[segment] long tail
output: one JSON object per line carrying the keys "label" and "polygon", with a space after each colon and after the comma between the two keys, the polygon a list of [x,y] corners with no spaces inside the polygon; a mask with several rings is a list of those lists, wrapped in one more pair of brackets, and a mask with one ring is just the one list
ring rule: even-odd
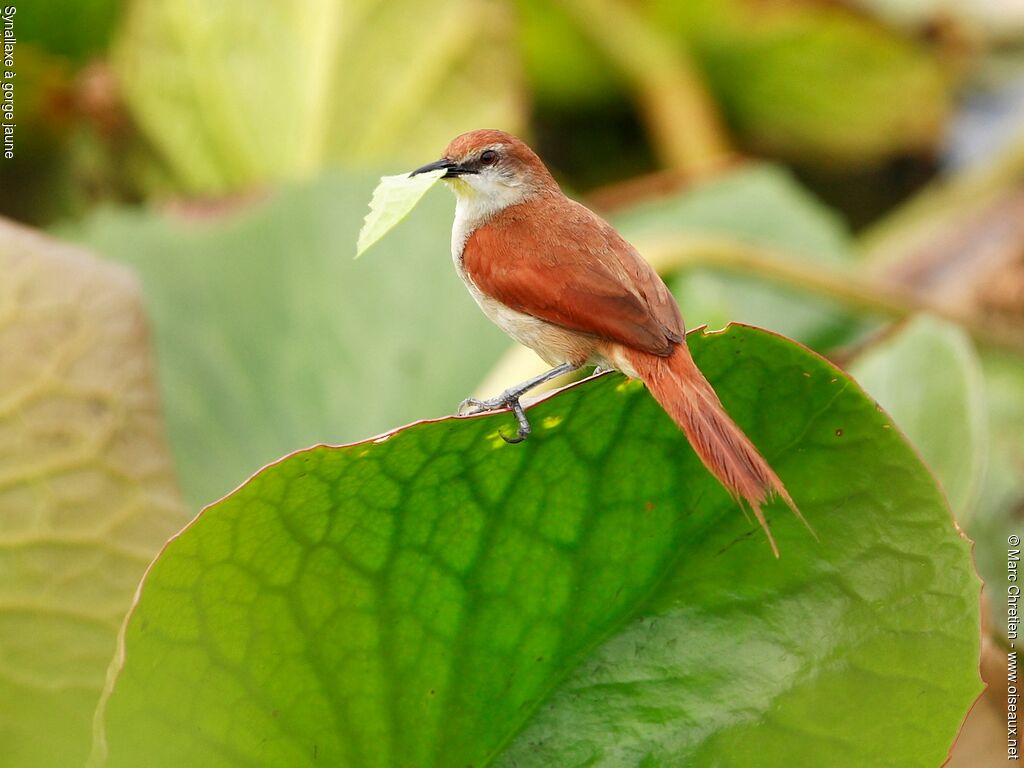
{"label": "long tail", "polygon": [[627,358],[655,398],[684,432],[699,457],[706,467],[741,505],[745,501],[750,507],[767,536],[775,556],[780,555],[761,507],[772,494],[781,498],[810,531],[814,533],[792,500],[781,481],[749,439],[727,414],[710,384],[696,365],[685,343],[677,345],[671,356],[666,358],[635,350],[626,351]]}

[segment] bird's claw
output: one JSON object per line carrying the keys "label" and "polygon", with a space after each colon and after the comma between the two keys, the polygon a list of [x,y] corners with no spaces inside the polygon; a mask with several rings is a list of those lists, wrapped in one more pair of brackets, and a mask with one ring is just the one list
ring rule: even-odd
{"label": "bird's claw", "polygon": [[522,434],[521,430],[517,431],[517,435],[514,437],[507,437],[500,429],[498,432],[499,437],[506,443],[511,445],[523,442],[526,438],[527,434]]}
{"label": "bird's claw", "polygon": [[512,411],[517,421],[517,432],[515,437],[508,437],[499,430],[498,434],[506,443],[516,444],[524,441],[531,434],[531,427],[518,397],[496,398],[488,400],[481,400],[474,398],[468,398],[459,405],[457,413],[461,416],[473,415],[506,408]]}

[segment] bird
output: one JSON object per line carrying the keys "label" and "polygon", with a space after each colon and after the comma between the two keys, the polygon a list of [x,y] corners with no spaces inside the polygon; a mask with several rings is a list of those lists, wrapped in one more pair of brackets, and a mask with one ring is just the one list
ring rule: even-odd
{"label": "bird", "polygon": [[505,442],[518,443],[530,436],[530,424],[520,400],[525,393],[554,378],[588,366],[615,370],[643,382],[653,397],[681,429],[704,465],[742,508],[744,503],[752,510],[777,558],[779,551],[762,508],[772,496],[779,497],[814,534],[774,470],[728,413],[693,359],[687,345],[683,319],[676,300],[658,274],[612,226],[586,206],[567,197],[541,159],[523,140],[497,129],[478,129],[459,135],[448,144],[441,158],[412,171],[409,176],[438,170],[457,198],[450,246],[456,271],[485,315],[513,339],[536,352],[552,368],[489,399],[467,398],[458,409],[462,415],[508,409],[516,416],[518,434]]}

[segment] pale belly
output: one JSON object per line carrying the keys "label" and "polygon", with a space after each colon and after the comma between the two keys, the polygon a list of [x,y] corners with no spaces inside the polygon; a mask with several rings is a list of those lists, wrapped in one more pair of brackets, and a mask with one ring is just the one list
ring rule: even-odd
{"label": "pale belly", "polygon": [[549,322],[512,309],[483,294],[461,268],[461,264],[456,259],[456,269],[467,288],[485,315],[515,341],[533,350],[549,365],[556,366],[569,362],[575,365],[594,365],[619,370],[627,375],[636,378],[637,374],[617,344],[610,344],[590,335],[564,328]]}
{"label": "pale belly", "polygon": [[568,362],[581,365],[591,360],[597,340],[584,334],[560,327],[549,322],[512,309],[483,294],[457,264],[458,272],[470,293],[486,316],[515,341],[533,350],[546,362],[553,366]]}

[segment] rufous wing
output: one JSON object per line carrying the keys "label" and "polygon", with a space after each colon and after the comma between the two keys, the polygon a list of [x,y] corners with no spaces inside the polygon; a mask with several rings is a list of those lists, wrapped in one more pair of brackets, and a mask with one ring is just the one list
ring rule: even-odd
{"label": "rufous wing", "polygon": [[558,200],[510,206],[473,232],[466,241],[462,255],[464,270],[480,291],[512,309],[570,329],[586,333],[656,355],[667,356],[683,338],[683,322],[674,299],[658,275],[612,227],[583,206],[562,197]]}

